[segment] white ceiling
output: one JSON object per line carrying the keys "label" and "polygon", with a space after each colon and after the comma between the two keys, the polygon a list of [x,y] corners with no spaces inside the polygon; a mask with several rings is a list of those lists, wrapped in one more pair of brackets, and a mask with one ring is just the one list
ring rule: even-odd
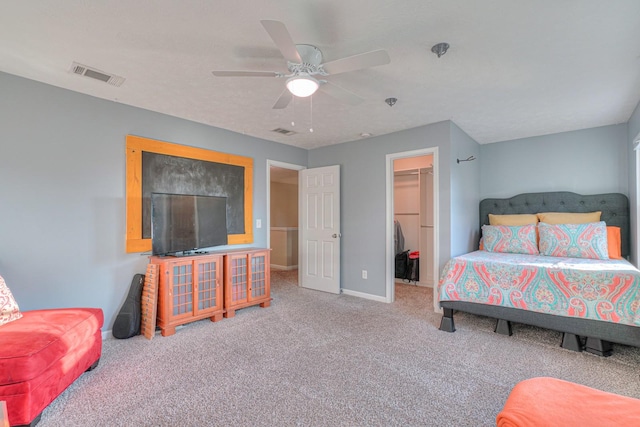
{"label": "white ceiling", "polygon": [[[363,132],[376,136],[450,119],[481,144],[626,122],[640,99],[640,1],[636,0],[396,0],[244,0],[120,0],[98,1],[76,0],[3,0],[0,4],[0,71],[102,98],[304,148],[311,148],[360,139]],[[384,48],[392,59],[390,64],[328,77],[330,81],[366,99],[358,106],[345,105],[322,93],[314,95],[312,112],[308,99],[299,99],[283,111],[271,109],[284,87],[285,79],[214,77],[211,70],[286,71],[286,62],[259,21],[266,19],[283,21],[296,44],[314,44],[322,50],[326,61]],[[126,79],[121,88],[68,72],[74,61]],[[452,46],[440,59],[430,51],[434,44],[445,41]],[[299,133],[288,137],[271,131],[276,128],[290,129]],[[396,96],[397,104],[390,108],[383,100]]]}

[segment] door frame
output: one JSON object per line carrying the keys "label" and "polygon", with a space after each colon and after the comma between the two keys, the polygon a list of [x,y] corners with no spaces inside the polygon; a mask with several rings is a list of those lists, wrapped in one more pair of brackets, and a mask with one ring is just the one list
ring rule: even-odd
{"label": "door frame", "polygon": [[[267,204],[266,221],[266,231],[267,237],[266,242],[267,248],[271,248],[270,241],[271,234],[270,231],[270,222],[271,200],[270,190],[271,182],[270,170],[272,166],[277,167],[299,171],[306,169],[308,168],[305,166],[289,163],[267,159],[266,164],[266,200]],[[300,235],[298,232],[298,241],[299,257],[300,255]],[[299,202],[297,207],[298,211],[298,218],[300,214]]]}
{"label": "door frame", "polygon": [[434,301],[434,310],[439,312],[437,297],[437,290],[439,261],[439,167],[438,147],[432,147],[423,149],[387,154],[386,157],[386,247],[385,251],[386,267],[386,290],[385,301],[389,303],[394,302],[395,298],[395,279],[394,271],[395,267],[394,240],[394,160],[405,158],[429,155],[433,155],[433,203],[434,215],[433,219],[434,231],[434,251],[432,255],[434,258],[433,287]]}

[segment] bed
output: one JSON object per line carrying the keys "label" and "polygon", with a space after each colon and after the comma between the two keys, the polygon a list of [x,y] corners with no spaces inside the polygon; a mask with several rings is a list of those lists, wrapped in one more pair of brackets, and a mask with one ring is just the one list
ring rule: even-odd
{"label": "bed", "polygon": [[[560,212],[585,214],[597,211],[601,212],[600,220],[608,226],[619,227],[620,237],[619,248],[622,259],[605,260],[550,256],[542,254],[505,254],[480,250],[452,258],[445,266],[438,285],[439,302],[443,312],[440,329],[447,332],[455,332],[454,313],[458,311],[496,318],[495,332],[506,335],[512,335],[511,322],[526,324],[562,332],[562,347],[577,351],[584,350],[605,357],[612,353],[611,342],[640,347],[640,271],[627,261],[630,251],[629,201],[625,195],[617,193],[593,195],[581,195],[569,192],[523,193],[507,199],[485,199],[480,202],[480,228],[489,224],[489,215],[537,214],[543,212]],[[538,241],[534,245],[541,246],[541,226],[535,226]]]}

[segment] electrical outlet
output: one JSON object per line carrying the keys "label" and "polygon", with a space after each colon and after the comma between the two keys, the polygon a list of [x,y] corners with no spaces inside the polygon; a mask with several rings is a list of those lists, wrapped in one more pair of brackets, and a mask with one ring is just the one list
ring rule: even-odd
{"label": "electrical outlet", "polygon": [[261,228],[261,219],[257,219],[256,222],[256,228],[259,228],[257,229]]}
{"label": "electrical outlet", "polygon": [[367,279],[367,270],[362,270],[362,279]]}

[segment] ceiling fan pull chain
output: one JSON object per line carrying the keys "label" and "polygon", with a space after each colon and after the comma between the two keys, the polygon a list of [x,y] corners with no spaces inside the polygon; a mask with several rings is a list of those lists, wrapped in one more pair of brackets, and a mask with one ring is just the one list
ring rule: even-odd
{"label": "ceiling fan pull chain", "polygon": [[294,127],[295,127],[295,96],[291,96],[292,101],[292,105],[293,119],[291,122],[291,126]]}

